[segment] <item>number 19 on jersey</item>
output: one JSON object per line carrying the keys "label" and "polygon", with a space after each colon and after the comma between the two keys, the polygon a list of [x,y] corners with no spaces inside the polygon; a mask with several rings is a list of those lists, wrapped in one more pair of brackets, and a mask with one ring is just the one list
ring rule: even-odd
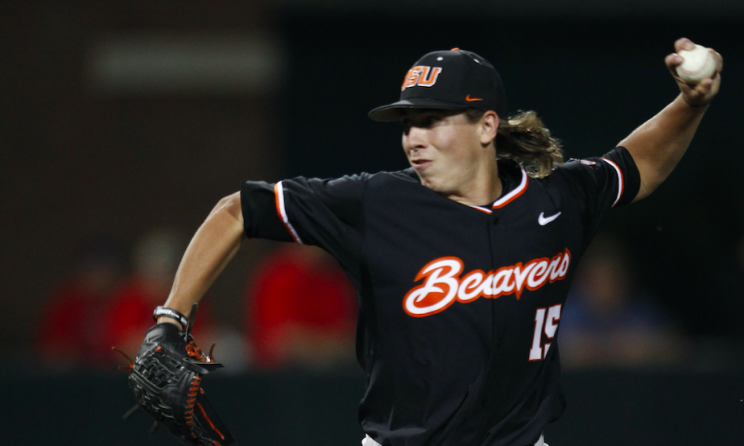
{"label": "number 19 on jersey", "polygon": [[553,339],[557,331],[561,313],[561,305],[559,304],[548,308],[541,308],[537,309],[535,317],[535,328],[533,338],[532,347],[529,353],[529,361],[535,361],[542,360],[547,356],[551,343],[547,342],[541,346],[543,330],[548,339]]}

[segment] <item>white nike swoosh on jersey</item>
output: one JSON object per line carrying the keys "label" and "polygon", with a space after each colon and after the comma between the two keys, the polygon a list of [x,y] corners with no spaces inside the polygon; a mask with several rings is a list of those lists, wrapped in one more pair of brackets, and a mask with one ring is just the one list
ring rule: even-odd
{"label": "white nike swoosh on jersey", "polygon": [[562,212],[559,212],[553,215],[548,217],[544,217],[544,213],[541,212],[540,216],[539,214],[538,220],[539,224],[543,226],[553,221],[559,217],[561,213]]}

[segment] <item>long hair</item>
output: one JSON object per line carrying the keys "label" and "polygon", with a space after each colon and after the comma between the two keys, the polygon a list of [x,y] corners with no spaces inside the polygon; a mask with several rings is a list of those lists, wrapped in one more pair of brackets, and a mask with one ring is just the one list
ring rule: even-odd
{"label": "long hair", "polygon": [[[521,165],[531,177],[539,178],[547,176],[563,161],[563,157],[560,140],[551,136],[549,129],[547,129],[534,111],[519,111],[516,115],[500,122],[495,142],[497,159],[512,159]],[[471,108],[467,110],[466,114],[470,122],[478,122],[485,112],[481,110]]]}

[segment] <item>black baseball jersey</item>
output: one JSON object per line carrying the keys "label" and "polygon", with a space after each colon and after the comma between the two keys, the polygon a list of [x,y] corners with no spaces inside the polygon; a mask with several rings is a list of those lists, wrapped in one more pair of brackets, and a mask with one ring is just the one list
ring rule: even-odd
{"label": "black baseball jersey", "polygon": [[496,202],[470,207],[444,197],[421,185],[414,170],[348,176],[330,180],[296,178],[272,184],[246,181],[241,190],[246,235],[321,246],[338,260],[358,292],[360,303],[357,334],[357,357],[367,376],[367,389],[358,409],[363,431],[383,446],[446,445],[511,446],[533,445],[546,424],[560,417],[565,405],[561,387],[557,335],[561,313],[577,262],[611,207],[631,202],[640,188],[640,176],[629,152],[619,147],[602,157],[565,162],[545,178],[533,179],[514,161],[499,160],[499,171],[505,190]]}

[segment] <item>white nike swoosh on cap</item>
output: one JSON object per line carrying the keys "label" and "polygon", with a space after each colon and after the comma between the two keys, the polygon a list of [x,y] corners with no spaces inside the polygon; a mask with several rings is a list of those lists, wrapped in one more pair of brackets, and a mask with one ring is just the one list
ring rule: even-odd
{"label": "white nike swoosh on cap", "polygon": [[559,217],[561,213],[560,210],[559,212],[553,215],[548,217],[544,217],[544,213],[541,212],[541,213],[538,218],[538,220],[539,224],[543,226],[553,221]]}

